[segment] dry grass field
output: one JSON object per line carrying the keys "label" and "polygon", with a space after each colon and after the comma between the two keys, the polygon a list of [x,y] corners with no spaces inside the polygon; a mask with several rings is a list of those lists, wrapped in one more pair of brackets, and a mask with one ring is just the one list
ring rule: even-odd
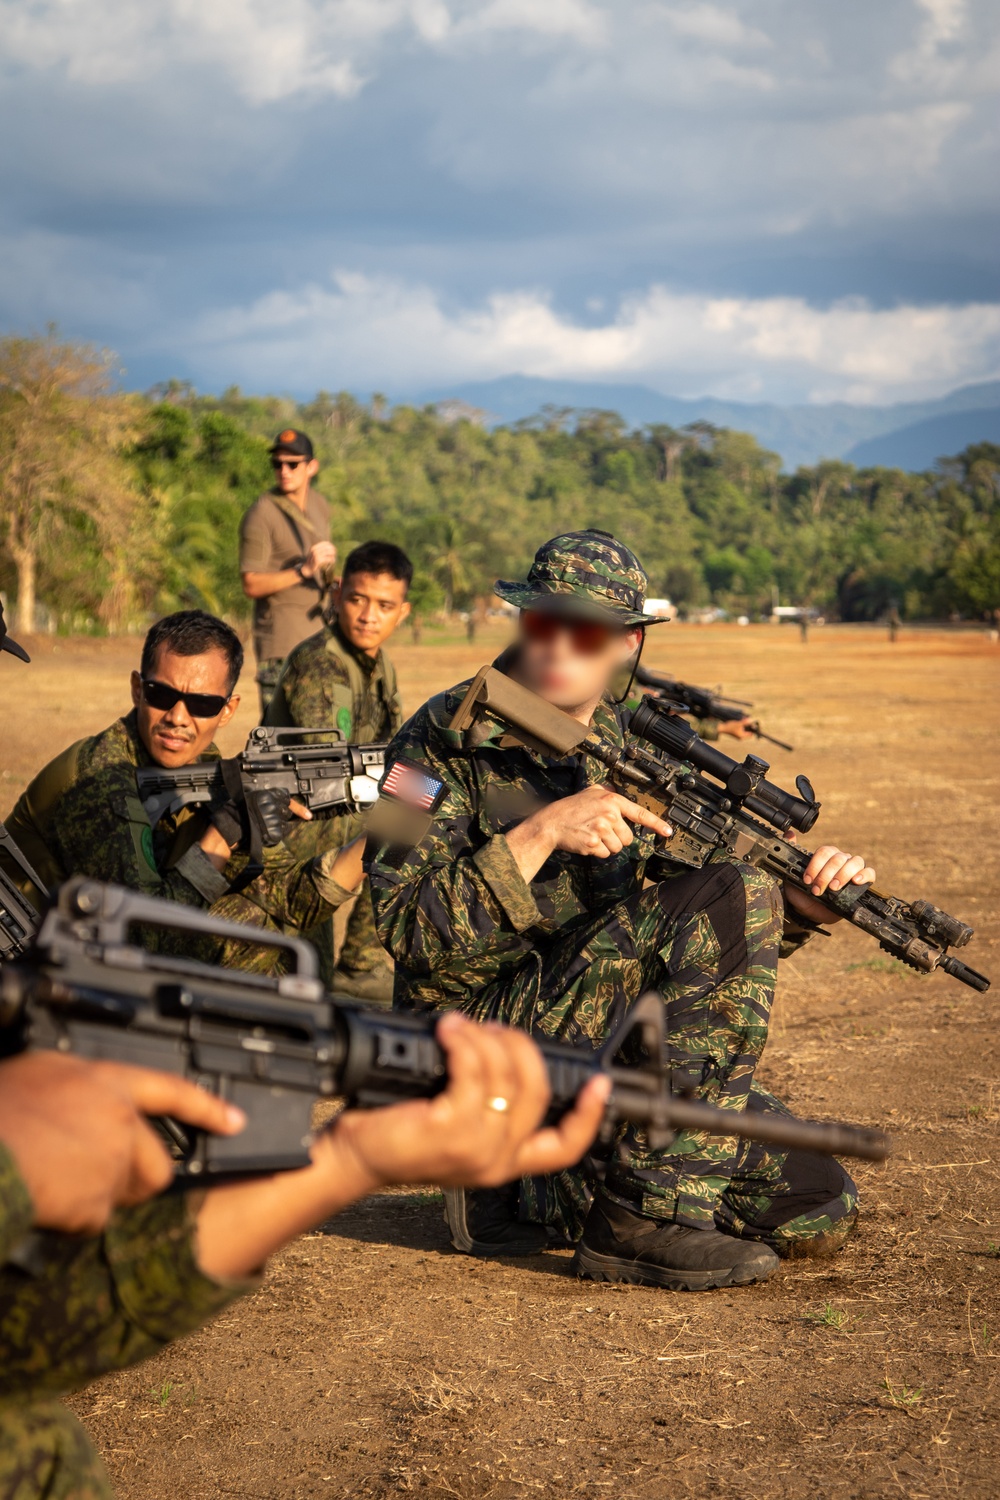
{"label": "dry grass field", "polygon": [[[765,1286],[697,1296],[575,1282],[566,1251],[519,1263],[478,1263],[449,1251],[436,1195],[401,1191],[372,1198],[278,1255],[262,1290],[153,1362],[98,1382],[71,1401],[105,1454],[122,1500],[269,1500],[416,1495],[477,1500],[567,1496],[660,1500],[672,1495],[785,1500],[813,1497],[995,1497],[1000,1486],[1000,1056],[996,1018],[1000,989],[982,997],[941,975],[923,979],[885,958],[861,934],[840,928],[784,968],[762,1076],[800,1113],[888,1126],[896,1144],[888,1164],[857,1169],[863,1208],[857,1238],[834,1262],[788,1264]],[[666,627],[652,639],[649,662],[754,699],[764,723],[797,747],[794,755],[773,751],[775,780],[808,772],[824,803],[819,833],[872,855],[885,888],[933,900],[977,927],[969,961],[1000,979],[1000,745],[1000,648],[981,635],[905,631],[893,647],[881,631],[817,628],[805,646],[792,629]],[[104,725],[122,708],[135,642],[41,642],[30,669],[8,660],[4,678],[24,695],[7,714],[1,802],[6,809],[31,771],[70,740]],[[500,644],[499,629],[476,642],[404,642],[395,652],[409,707],[485,662]],[[235,746],[254,718],[246,705],[228,739]]]}

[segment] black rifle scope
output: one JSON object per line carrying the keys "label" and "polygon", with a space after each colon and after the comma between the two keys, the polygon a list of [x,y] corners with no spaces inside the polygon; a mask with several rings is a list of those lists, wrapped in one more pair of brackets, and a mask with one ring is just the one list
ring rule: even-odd
{"label": "black rifle scope", "polygon": [[805,795],[799,798],[764,779],[763,772],[769,769],[767,762],[751,756],[742,764],[732,759],[701,739],[695,730],[666,705],[647,697],[632,715],[629,725],[630,733],[648,741],[677,760],[686,761],[723,784],[736,801],[780,827],[793,827],[802,833],[811,829],[819,815],[819,805],[805,777],[798,778],[797,786]]}

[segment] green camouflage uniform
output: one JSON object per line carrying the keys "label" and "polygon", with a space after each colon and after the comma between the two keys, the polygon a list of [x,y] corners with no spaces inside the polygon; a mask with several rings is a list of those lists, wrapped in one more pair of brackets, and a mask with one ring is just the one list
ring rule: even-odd
{"label": "green camouflage uniform", "polygon": [[[395,1005],[409,1008],[457,1007],[476,1019],[492,1018],[568,1042],[600,1044],[646,989],[659,989],[667,1004],[667,1050],[675,1084],[722,1108],[782,1107],[754,1086],[754,1071],[765,1045],[783,924],[780,890],[769,875],[723,855],[700,870],[683,869],[657,853],[653,834],[638,827],[628,848],[604,860],[556,852],[530,883],[525,883],[504,836],[535,809],[606,779],[601,765],[583,754],[558,760],[504,742],[505,726],[485,715],[476,724],[474,747],[448,727],[468,684],[434,697],[395,737],[387,766],[401,757],[419,766],[444,789],[429,827],[417,843],[385,842],[367,857],[379,935],[396,961]],[[848,1232],[855,1204],[854,1186],[840,1167],[803,1153],[768,1152],[723,1138],[683,1131],[666,1151],[652,1152],[639,1128],[623,1129],[604,1190],[645,1213],[694,1226],[713,1224],[785,1249],[810,1238]],[[578,1237],[587,1195],[579,1173],[523,1183],[521,1213]],[[623,744],[627,716],[608,699],[594,712],[594,729],[611,745]],[[600,577],[603,544],[588,533],[558,540]],[[804,930],[790,926],[783,940],[788,951],[807,939]],[[608,591],[618,588],[618,571],[607,570]]]}
{"label": "green camouflage uniform", "polygon": [[[276,727],[335,728],[351,743],[370,744],[388,741],[402,726],[402,711],[394,667],[384,650],[375,658],[351,645],[336,623],[301,643],[290,654],[262,722]],[[348,918],[340,960],[342,966],[353,971],[370,972],[386,961],[376,933],[367,880]],[[299,859],[341,848],[362,831],[362,816],[355,814],[319,819],[294,830],[287,841]],[[324,982],[333,985],[334,951],[332,923],[325,923],[310,935],[319,953]]]}
{"label": "green camouflage uniform", "polygon": [[[152,762],[138,734],[135,711],[99,734],[70,747],[40,772],[18,801],[7,822],[11,835],[47,886],[53,886],[76,874],[111,882],[193,906],[208,907],[215,916],[276,930],[308,930],[351,895],[327,874],[334,855],[305,859],[282,844],[264,851],[264,870],[242,893],[230,894],[229,887],[247,865],[247,855],[235,854],[223,872],[218,872],[197,844],[208,823],[204,809],[183,809],[152,828],[138,795],[134,770]],[[270,972],[277,962],[274,951],[231,942],[149,933],[143,938],[152,946],[245,970]]]}
{"label": "green camouflage uniform", "polygon": [[33,1231],[31,1199],[9,1151],[0,1143],[0,1426],[0,1496],[8,1500],[110,1500],[112,1492],[104,1466],[77,1420],[55,1399],[110,1370],[126,1367],[158,1352],[168,1342],[196,1329],[258,1281],[222,1284],[203,1275],[196,1264],[189,1197],[165,1196],[137,1208],[116,1212],[102,1235],[85,1238]]}

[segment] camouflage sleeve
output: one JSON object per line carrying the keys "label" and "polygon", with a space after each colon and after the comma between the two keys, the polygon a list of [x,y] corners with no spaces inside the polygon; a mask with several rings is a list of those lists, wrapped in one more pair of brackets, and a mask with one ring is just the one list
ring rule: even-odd
{"label": "camouflage sleeve", "polygon": [[[37,873],[44,887],[37,895],[43,897],[48,889],[64,880],[69,872],[64,869],[52,837],[52,819],[61,799],[75,781],[77,758],[81,742],[76,742],[43,768],[24,791],[5,820],[7,829],[15,843]],[[14,869],[10,875],[29,898],[34,899],[36,895]]]}
{"label": "camouflage sleeve", "polygon": [[25,1399],[18,1402],[0,1402],[0,1496],[28,1500],[44,1496],[46,1500],[115,1500],[113,1489],[104,1464],[79,1421],[59,1401]]}
{"label": "camouflage sleeve", "polygon": [[188,877],[197,856],[181,865],[169,866],[162,855],[138,796],[134,767],[123,759],[100,768],[70,788],[60,802],[52,827],[52,843],[61,868],[68,874],[82,874],[199,907],[207,906],[211,866],[205,857],[199,860],[205,876],[195,884]]}
{"label": "camouflage sleeve", "polygon": [[719,739],[720,729],[720,721],[713,718],[706,718],[693,720],[693,726],[701,739],[707,742],[714,742]]}
{"label": "camouflage sleeve", "polygon": [[188,1195],[169,1195],[115,1214],[102,1236],[84,1239],[51,1233],[34,1234],[16,1258],[0,1267],[0,1401],[30,1393],[51,1396],[80,1386],[108,1370],[122,1368],[159,1351],[167,1342],[193,1331],[243,1293],[259,1285],[258,1279],[224,1285],[203,1275],[195,1259],[193,1206]]}
{"label": "camouflage sleeve", "polygon": [[[309,859],[297,857],[283,845],[264,852],[265,872],[241,892],[225,895],[211,904],[210,913],[214,917],[296,935],[307,933],[357,893],[340,886],[331,871],[340,851],[339,846]],[[245,972],[274,973],[275,950],[258,945],[231,941],[202,955],[209,961]],[[246,862],[242,860],[227,867],[229,874]],[[184,953],[185,949],[174,943],[169,948]]]}
{"label": "camouflage sleeve", "polygon": [[13,1155],[4,1143],[0,1141],[0,1264],[4,1263],[12,1249],[31,1229],[34,1209],[30,1195]]}
{"label": "camouflage sleeve", "polygon": [[325,727],[336,728],[349,737],[353,708],[353,695],[345,670],[336,657],[322,648],[316,649],[310,646],[309,650],[293,651],[282,672],[274,702],[265,716],[265,723],[282,727]]}
{"label": "camouflage sleeve", "polygon": [[503,835],[480,827],[467,756],[449,755],[425,707],[396,737],[386,758],[390,766],[400,755],[422,764],[430,774],[444,781],[447,791],[426,834],[414,845],[381,844],[366,859],[379,938],[386,948],[413,976],[430,976],[446,991],[451,980],[464,992],[476,971],[487,972],[503,961],[522,956],[532,948],[525,931],[544,922],[529,885],[524,881]]}

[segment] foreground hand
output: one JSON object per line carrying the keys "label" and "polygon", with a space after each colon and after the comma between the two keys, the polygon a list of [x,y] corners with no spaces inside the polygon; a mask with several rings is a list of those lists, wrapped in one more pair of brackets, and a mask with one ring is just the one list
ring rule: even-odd
{"label": "foreground hand", "polygon": [[[527,1035],[495,1025],[479,1026],[451,1012],[438,1022],[437,1035],[449,1061],[449,1086],[434,1099],[409,1101],[370,1111],[347,1111],[313,1143],[311,1165],[301,1170],[213,1188],[205,1196],[198,1213],[197,1258],[205,1275],[231,1279],[258,1270],[274,1249],[348,1205],[390,1183],[432,1183],[444,1186],[491,1186],[528,1174],[547,1174],[578,1163],[597,1132],[611,1084],[606,1077],[595,1077],[579,1095],[574,1108],[554,1127],[541,1127],[550,1096],[542,1056]],[[490,1100],[505,1100],[507,1109],[490,1108]]]}
{"label": "foreground hand", "polygon": [[[451,1011],[438,1024],[437,1037],[449,1060],[449,1084],[444,1092],[432,1100],[408,1102],[373,1112],[347,1112],[337,1121],[329,1145],[350,1150],[374,1187],[394,1182],[415,1183],[428,1182],[446,1186],[493,1186],[525,1175],[548,1174],[576,1164],[587,1150],[599,1127],[611,1083],[604,1076],[593,1079],[580,1094],[573,1109],[555,1126],[540,1127],[549,1103],[548,1079],[540,1051],[526,1034],[493,1024],[478,1025]],[[490,1106],[496,1099],[507,1103],[503,1111]]]}
{"label": "foreground hand", "polygon": [[226,1135],[237,1134],[246,1122],[242,1112],[183,1079],[144,1068],[108,1062],[92,1062],[48,1051],[18,1056],[0,1065],[0,1137],[14,1155],[34,1205],[36,1227],[93,1235],[103,1228],[115,1207],[137,1204],[163,1190],[173,1178],[173,1166],[166,1150],[145,1116],[166,1114],[191,1125]]}
{"label": "foreground hand", "polygon": [[870,884],[876,880],[875,870],[868,866],[863,856],[847,854],[833,846],[822,846],[815,851],[803,875],[809,891],[790,884],[785,886],[786,898],[795,911],[812,921],[828,925],[842,918],[814,898],[829,890],[835,892],[850,884]]}

